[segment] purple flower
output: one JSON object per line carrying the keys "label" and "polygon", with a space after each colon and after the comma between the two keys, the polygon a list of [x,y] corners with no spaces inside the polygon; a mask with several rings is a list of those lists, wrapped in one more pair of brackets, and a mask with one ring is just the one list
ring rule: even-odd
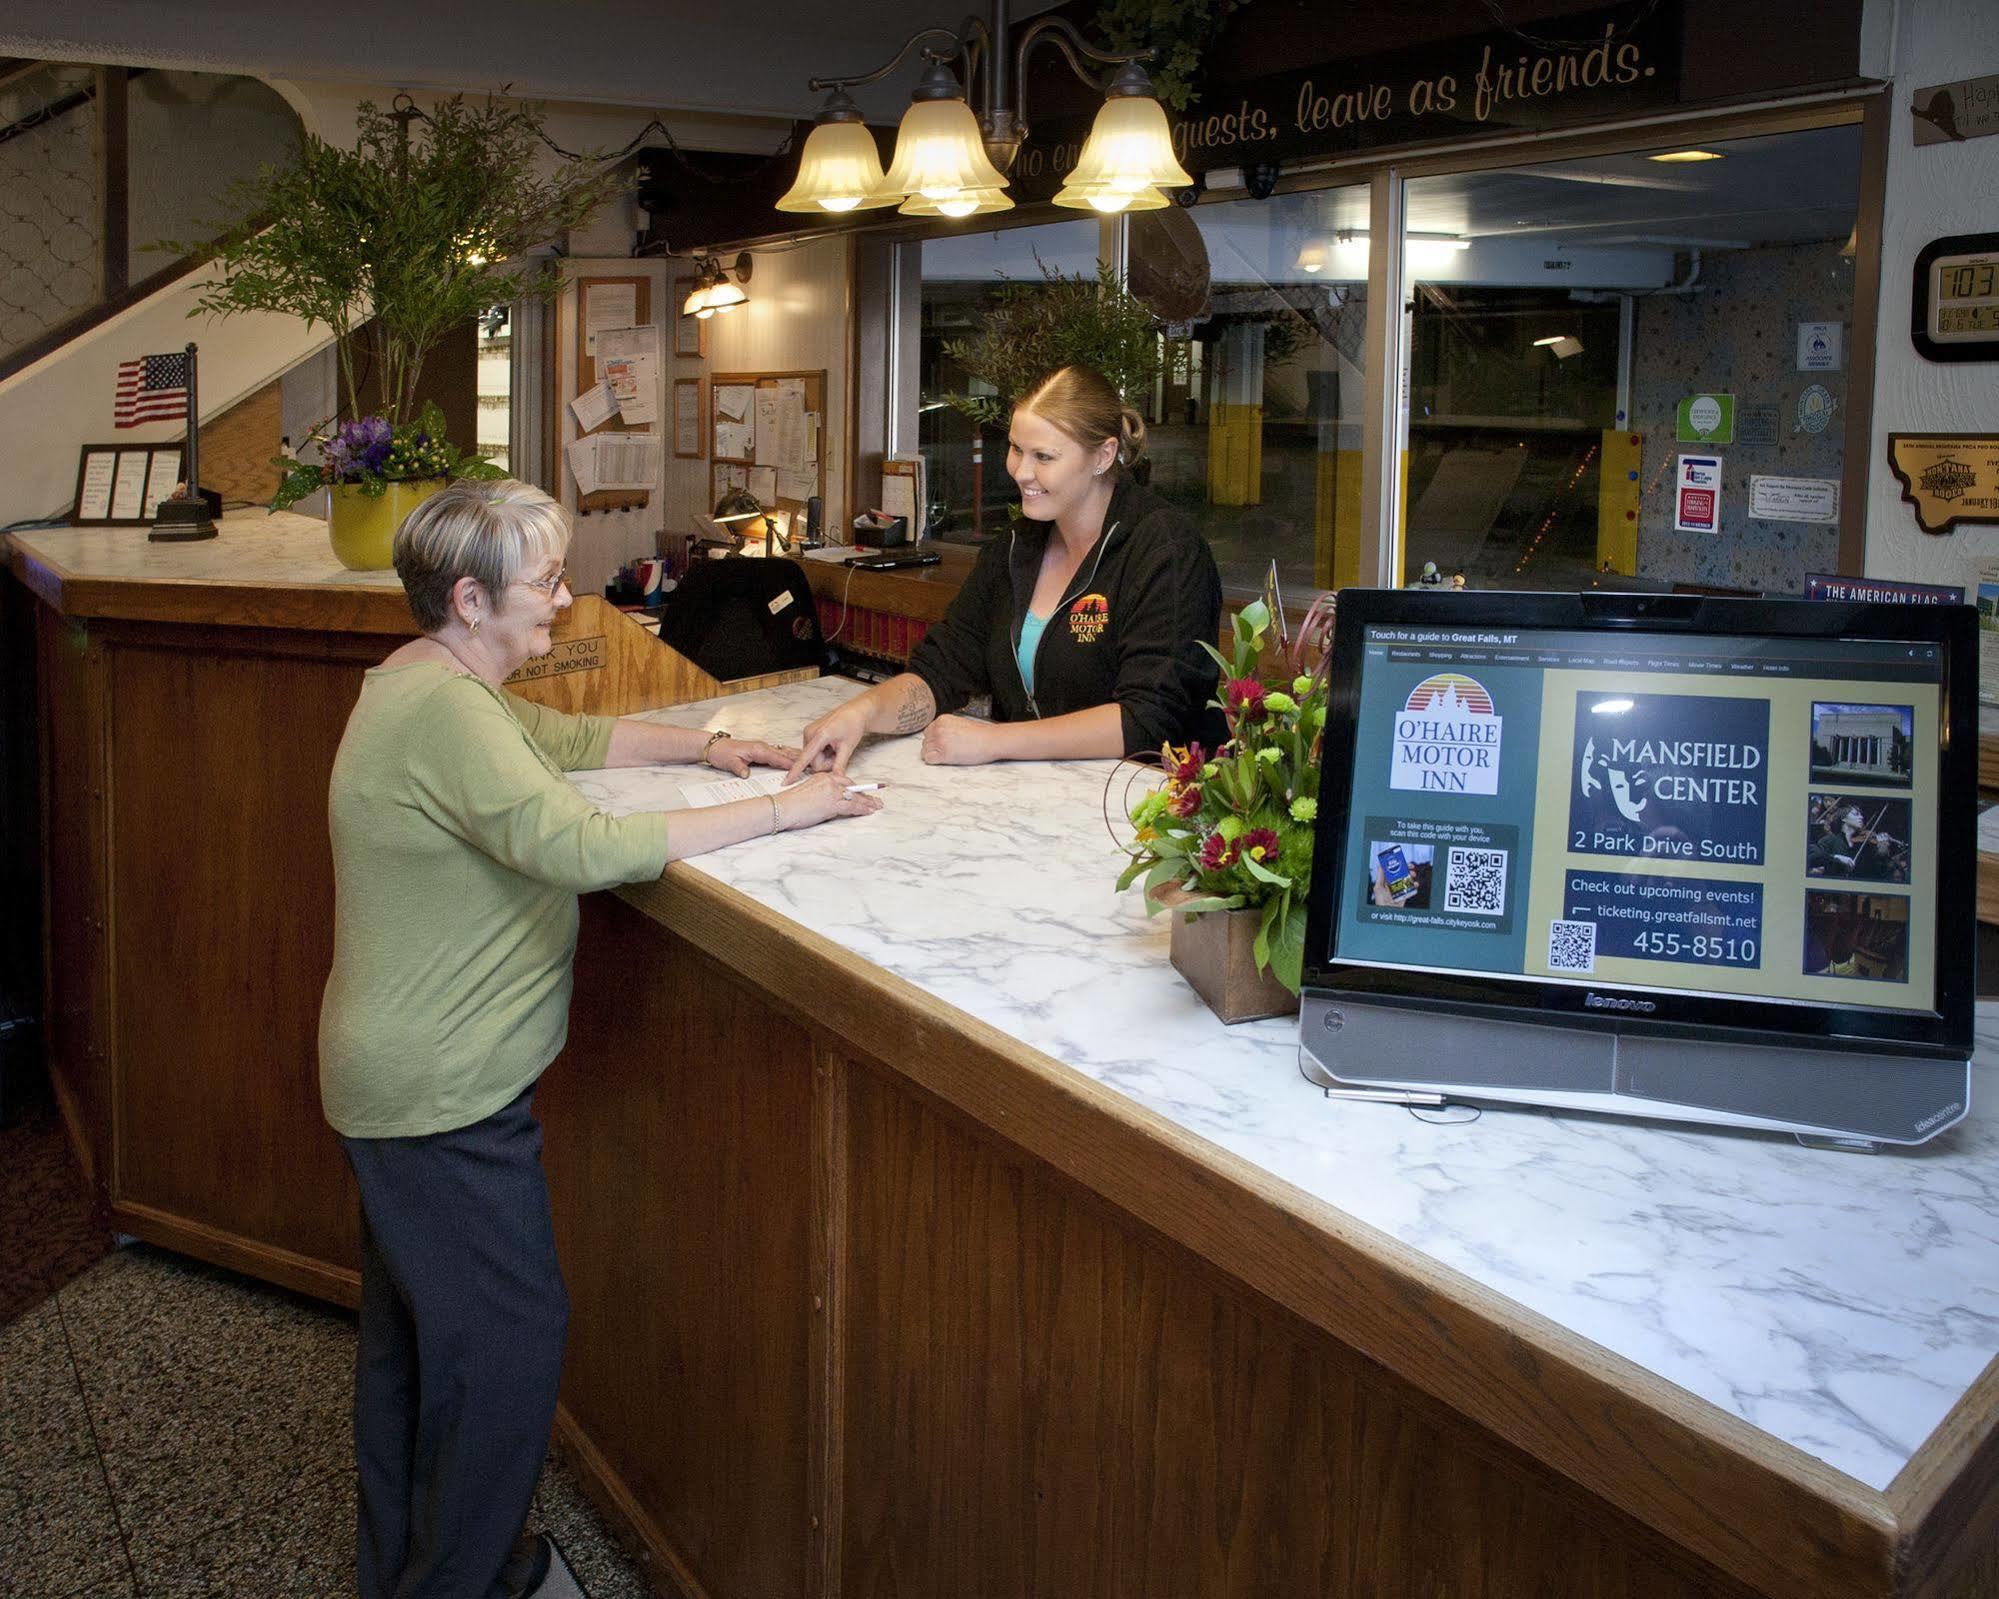
{"label": "purple flower", "polygon": [[379,474],[389,455],[393,440],[391,425],[381,417],[370,417],[341,424],[335,436],[322,449],[322,465],[329,478],[337,482],[358,482],[365,476]]}

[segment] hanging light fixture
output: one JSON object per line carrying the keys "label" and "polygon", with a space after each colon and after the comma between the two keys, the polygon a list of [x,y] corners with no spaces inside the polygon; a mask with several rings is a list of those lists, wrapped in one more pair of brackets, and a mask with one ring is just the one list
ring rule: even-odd
{"label": "hanging light fixture", "polygon": [[874,139],[856,103],[842,90],[834,89],[821,109],[801,153],[798,175],[789,191],[775,204],[782,211],[840,213],[894,204],[896,195],[884,191],[884,175]]}
{"label": "hanging light fixture", "polygon": [[1085,196],[1082,202],[1101,210],[1117,208],[1096,203],[1095,195],[1136,194],[1142,190],[1185,187],[1193,182],[1175,158],[1169,125],[1142,66],[1132,60],[1113,78],[1067,186]]}
{"label": "hanging light fixture", "polygon": [[[1058,205],[1107,213],[1161,208],[1170,203],[1161,190],[1193,183],[1173,154],[1170,129],[1142,65],[1154,52],[1107,52],[1096,49],[1063,17],[1044,13],[1012,36],[1005,0],[992,0],[990,23],[973,16],[957,31],[929,27],[914,33],[888,63],[868,74],[809,80],[812,91],[834,90],[801,154],[798,177],[779,205],[784,210],[844,210],[896,203],[904,214],[959,217],[1011,208],[1006,172],[1027,135],[1025,77],[1029,54],[1038,43],[1054,42],[1079,78],[1096,87],[1084,63],[1118,66],[1074,171],[1054,200]],[[894,156],[876,188],[869,189],[860,139],[872,142],[844,90],[885,78],[919,48],[928,65],[899,127]],[[975,116],[964,86],[977,87],[982,110]],[[854,165],[836,169],[827,151]]]}

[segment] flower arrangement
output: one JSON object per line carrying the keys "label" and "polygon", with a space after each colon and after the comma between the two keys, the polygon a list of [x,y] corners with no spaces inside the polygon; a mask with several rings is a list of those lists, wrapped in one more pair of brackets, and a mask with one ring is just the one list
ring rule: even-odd
{"label": "flower arrangement", "polygon": [[307,441],[319,447],[319,462],[310,463],[283,456],[272,458],[282,474],[271,509],[284,511],[322,487],[353,484],[368,499],[383,496],[391,483],[444,478],[497,478],[505,475],[493,465],[461,450],[446,438],[444,416],[434,402],[425,404],[415,419],[399,424],[379,415],[317,428]]}
{"label": "flower arrangement", "polygon": [[1327,689],[1325,651],[1331,616],[1331,596],[1320,597],[1289,651],[1289,679],[1275,689],[1264,681],[1265,652],[1274,641],[1282,648],[1282,613],[1264,599],[1244,607],[1234,618],[1232,658],[1203,642],[1221,670],[1215,704],[1225,713],[1230,738],[1210,755],[1197,744],[1162,749],[1165,781],[1129,809],[1137,834],[1117,886],[1121,891],[1142,880],[1149,915],[1164,908],[1158,891],[1171,888],[1194,897],[1180,899],[1174,910],[1187,917],[1250,908],[1260,914],[1253,950],[1257,965],[1295,995],[1300,989],[1304,948],[1304,897],[1310,881]]}

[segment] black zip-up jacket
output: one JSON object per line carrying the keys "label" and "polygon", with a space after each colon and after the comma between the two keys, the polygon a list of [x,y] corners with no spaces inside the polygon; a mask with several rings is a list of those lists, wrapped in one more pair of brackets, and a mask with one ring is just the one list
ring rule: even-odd
{"label": "black zip-up jacket", "polygon": [[1196,738],[1212,750],[1227,736],[1220,713],[1206,707],[1215,696],[1218,668],[1197,642],[1216,640],[1221,610],[1221,582],[1211,551],[1192,519],[1126,477],[1115,488],[1102,531],[1051,614],[1036,651],[1032,697],[1022,681],[1016,650],[1053,524],[1022,519],[982,549],[973,571],[941,622],[926,634],[911,655],[909,668],[928,684],[940,715],[952,713],[978,694],[991,694],[994,720],[1015,721],[1060,715],[1114,702],[1120,707],[1126,754]]}

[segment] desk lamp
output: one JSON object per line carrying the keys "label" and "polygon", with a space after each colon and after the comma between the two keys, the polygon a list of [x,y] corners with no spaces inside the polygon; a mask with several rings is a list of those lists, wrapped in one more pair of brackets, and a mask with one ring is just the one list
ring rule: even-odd
{"label": "desk lamp", "polygon": [[789,552],[791,542],[779,532],[774,515],[763,507],[758,500],[745,489],[733,489],[724,495],[714,508],[713,521],[741,535],[748,530],[744,525],[761,518],[764,525],[764,553],[766,557],[773,555],[780,546]]}

